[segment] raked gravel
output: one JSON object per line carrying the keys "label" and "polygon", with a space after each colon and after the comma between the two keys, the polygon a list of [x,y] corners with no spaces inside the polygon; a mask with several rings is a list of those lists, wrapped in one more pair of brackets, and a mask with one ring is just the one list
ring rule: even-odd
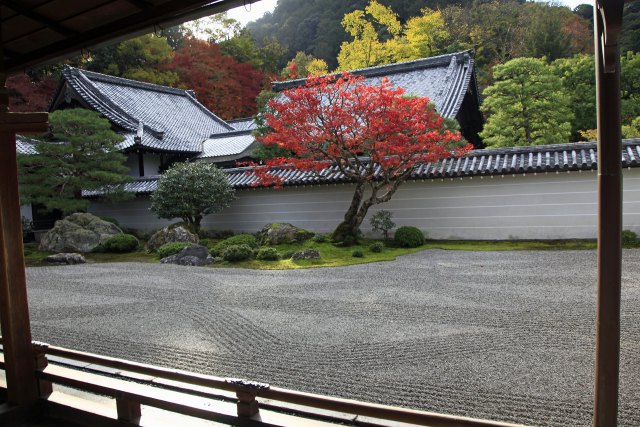
{"label": "raked gravel", "polygon": [[[560,251],[478,252],[428,250],[387,262],[345,267],[279,271],[204,268],[140,263],[91,264],[72,266],[28,268],[27,276],[34,339],[69,348],[216,375],[246,378],[304,391],[433,411],[534,425],[563,426],[589,426],[592,412],[596,282],[596,255],[594,251]],[[620,426],[640,426],[640,250],[625,250],[623,264]]]}

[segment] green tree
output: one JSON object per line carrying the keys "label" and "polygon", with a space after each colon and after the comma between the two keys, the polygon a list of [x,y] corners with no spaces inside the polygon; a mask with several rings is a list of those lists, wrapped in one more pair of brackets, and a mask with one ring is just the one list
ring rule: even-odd
{"label": "green tree", "polygon": [[273,109],[269,107],[268,103],[278,95],[276,92],[265,90],[263,90],[259,95],[256,100],[258,108],[258,113],[254,118],[257,127],[253,134],[254,136],[258,137],[258,146],[251,154],[252,158],[261,162],[271,159],[281,157],[291,157],[294,155],[291,151],[281,148],[277,145],[266,145],[260,142],[259,141],[260,138],[265,136],[274,130],[266,123],[265,113],[273,113]]}
{"label": "green tree", "polygon": [[571,123],[572,131],[572,139],[575,141],[582,139],[581,132],[586,130],[595,129],[597,124],[596,113],[596,94],[595,79],[594,56],[582,54],[574,56],[570,58],[561,58],[552,62],[551,67],[553,71],[561,80],[563,88],[565,93],[570,96],[570,108],[572,109],[574,117]]}
{"label": "green tree", "polygon": [[19,155],[21,203],[26,204],[30,203],[41,204],[48,210],[59,210],[66,214],[84,210],[89,206],[89,200],[82,198],[82,190],[99,191],[104,200],[121,200],[132,196],[122,190],[123,184],[132,180],[127,174],[128,168],[124,166],[125,156],[118,151],[116,144],[123,138],[111,130],[110,122],[94,111],[83,109],[58,110],[50,114],[50,133],[43,142],[37,144],[38,155]]}
{"label": "green tree", "polygon": [[569,141],[573,116],[569,106],[570,97],[563,91],[562,84],[552,71],[544,59],[528,58],[517,58],[494,68],[495,83],[487,88],[484,92],[485,99],[482,108],[489,116],[481,135],[487,145],[492,147],[555,144]]}
{"label": "green tree", "polygon": [[157,189],[152,196],[151,210],[160,218],[170,219],[180,218],[191,227],[194,232],[198,232],[202,218],[206,215],[219,212],[230,205],[235,198],[235,192],[229,183],[224,172],[212,164],[204,162],[197,162],[193,163],[186,162],[175,164],[164,173],[159,180]]}
{"label": "green tree", "polygon": [[622,118],[623,124],[628,124],[636,117],[640,116],[640,52],[634,53],[628,52],[621,57],[621,98]]}
{"label": "green tree", "polygon": [[310,75],[320,75],[328,73],[328,65],[324,60],[316,58],[303,52],[297,52],[296,56],[287,63],[286,67],[282,70],[281,75],[286,78],[292,79],[305,78]]}
{"label": "green tree", "polygon": [[356,10],[345,15],[342,21],[343,28],[353,37],[353,41],[342,43],[338,57],[338,68],[342,70],[349,70],[394,62],[397,62],[398,43],[402,30],[402,26],[397,16],[390,7],[383,6],[375,0],[371,1],[364,10]]}
{"label": "green tree", "polygon": [[408,20],[406,26],[405,33],[409,49],[409,53],[406,59],[415,59],[433,56],[442,53],[446,50],[447,45],[450,35],[443,17],[441,10],[432,10],[427,8],[421,11],[422,15]]}
{"label": "green tree", "polygon": [[633,119],[629,125],[622,125],[622,134],[623,138],[640,138],[640,116]]}
{"label": "green tree", "polygon": [[112,75],[163,85],[175,85],[179,79],[177,74],[172,71],[164,70],[162,66],[171,62],[173,58],[173,51],[166,38],[157,36],[154,33],[128,40],[116,45],[105,47],[92,52],[90,61],[85,65],[91,70]]}

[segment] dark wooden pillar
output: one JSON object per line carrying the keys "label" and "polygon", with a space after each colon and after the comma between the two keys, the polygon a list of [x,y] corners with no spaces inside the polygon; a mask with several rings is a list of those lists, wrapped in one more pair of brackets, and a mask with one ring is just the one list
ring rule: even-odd
{"label": "dark wooden pillar", "polygon": [[26,287],[18,183],[15,132],[45,132],[47,128],[47,113],[7,113],[8,99],[4,76],[0,76],[0,297],[0,317],[6,372],[8,402],[16,404],[25,404],[33,402],[38,398],[38,384],[34,374],[35,362],[32,346]]}
{"label": "dark wooden pillar", "polygon": [[621,268],[622,192],[620,93],[620,56],[618,40],[622,22],[623,0],[597,0],[594,10],[594,34],[596,67],[598,135],[598,168],[599,206],[598,229],[598,292],[597,309],[594,411],[593,426],[598,427],[613,427],[617,426],[618,407],[620,335]]}

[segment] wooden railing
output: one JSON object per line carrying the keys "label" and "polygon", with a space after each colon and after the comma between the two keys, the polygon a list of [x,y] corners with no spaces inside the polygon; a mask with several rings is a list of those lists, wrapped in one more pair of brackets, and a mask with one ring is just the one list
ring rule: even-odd
{"label": "wooden railing", "polygon": [[[76,422],[84,420],[88,424],[98,424],[86,417],[90,415],[101,419],[101,424],[109,425],[109,420],[120,425],[138,425],[142,414],[141,404],[189,416],[232,425],[306,425],[304,419],[313,425],[334,424],[382,426],[390,421],[437,427],[516,427],[512,424],[439,414],[300,392],[251,381],[216,377],[144,364],[57,347],[35,342],[33,346],[37,370],[34,374],[34,380],[38,381],[40,397],[51,410],[52,417],[57,413],[65,414]],[[69,398],[52,390],[54,384],[70,387],[85,392],[107,396],[115,400],[116,411],[111,414],[101,413],[90,406],[69,408]],[[4,360],[0,353],[0,369],[5,369]]]}

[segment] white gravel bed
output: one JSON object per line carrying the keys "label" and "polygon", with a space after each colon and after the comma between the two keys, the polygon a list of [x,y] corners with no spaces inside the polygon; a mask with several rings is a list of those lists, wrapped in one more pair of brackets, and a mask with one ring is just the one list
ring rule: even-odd
{"label": "white gravel bed", "polygon": [[[563,426],[586,426],[591,424],[594,351],[596,283],[596,251],[544,251],[476,252],[429,250],[388,262],[336,268],[277,271],[205,268],[136,263],[89,264],[76,266],[28,268],[27,278],[34,339],[61,346],[139,361],[223,376],[243,377],[299,390],[420,409],[534,425]],[[640,250],[624,250],[623,285],[620,426],[640,426]]]}

